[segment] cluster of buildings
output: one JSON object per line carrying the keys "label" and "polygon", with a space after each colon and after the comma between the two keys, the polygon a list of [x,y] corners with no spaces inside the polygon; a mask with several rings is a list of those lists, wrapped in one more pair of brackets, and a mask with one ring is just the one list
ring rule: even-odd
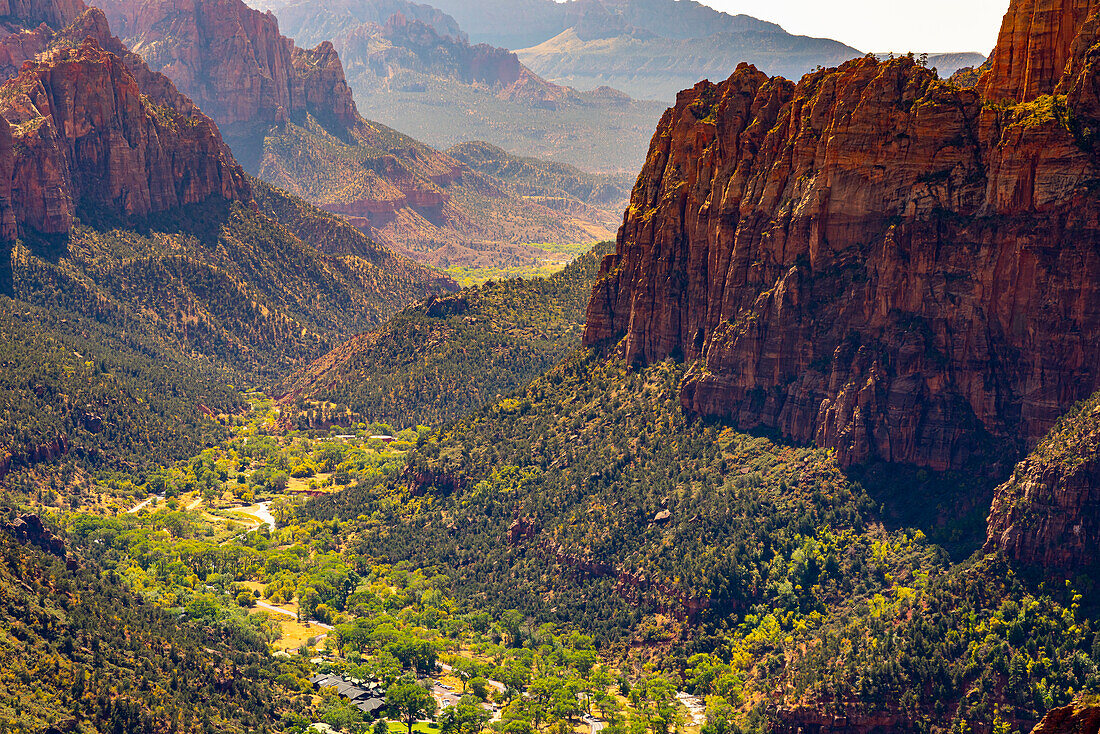
{"label": "cluster of buildings", "polygon": [[308,679],[315,690],[328,689],[332,690],[338,695],[347,699],[367,716],[374,717],[385,707],[384,698],[384,691],[380,684],[342,676],[323,674],[319,674]]}

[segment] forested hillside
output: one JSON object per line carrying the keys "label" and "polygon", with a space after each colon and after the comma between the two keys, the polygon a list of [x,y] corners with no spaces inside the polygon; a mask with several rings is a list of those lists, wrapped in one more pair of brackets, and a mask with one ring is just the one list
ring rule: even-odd
{"label": "forested hillside", "polygon": [[[193,617],[181,622],[180,615],[147,603],[123,585],[119,576],[96,565],[54,555],[32,543],[20,546],[4,528],[0,532],[0,623],[5,631],[0,641],[0,729],[17,734],[64,731],[85,734],[151,734],[170,731],[185,734],[236,733],[291,730],[281,722],[309,704],[298,693],[296,682],[307,674],[301,661],[273,659],[268,653],[266,632],[242,617],[224,625]],[[37,535],[34,539],[46,546],[47,537]]]}
{"label": "forested hillside", "polygon": [[833,451],[790,446],[734,431],[717,422],[688,421],[674,400],[684,368],[668,361],[640,370],[589,352],[578,352],[524,390],[421,440],[404,474],[311,502],[307,515],[351,519],[357,553],[388,563],[405,561],[446,573],[458,598],[489,609],[519,608],[541,620],[577,623],[639,670],[645,662],[680,674],[687,689],[708,697],[708,709],[753,727],[799,726],[823,716],[844,716],[859,725],[883,722],[893,731],[921,731],[921,721],[940,731],[965,726],[987,731],[998,721],[1026,731],[1052,706],[1068,704],[1076,691],[1096,688],[1100,640],[1083,599],[1094,583],[1086,578],[1052,588],[1024,582],[1002,560],[979,557],[957,567],[928,537],[935,527],[889,530],[881,524],[880,508],[841,470]]}
{"label": "forested hillside", "polygon": [[400,312],[377,331],[356,337],[287,379],[279,389],[282,404],[317,417],[307,420],[336,421],[345,425],[361,421],[390,423],[399,426],[438,425],[490,404],[541,374],[578,345],[584,321],[584,311],[599,263],[610,247],[608,242],[579,257],[563,271],[546,278],[501,280],[465,289],[454,296],[432,299]]}

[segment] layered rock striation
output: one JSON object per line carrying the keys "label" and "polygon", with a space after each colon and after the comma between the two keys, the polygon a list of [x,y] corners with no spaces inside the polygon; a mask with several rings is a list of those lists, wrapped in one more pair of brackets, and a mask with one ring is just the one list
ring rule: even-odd
{"label": "layered rock striation", "polygon": [[253,135],[274,123],[286,120],[300,120],[308,113],[324,123],[339,126],[355,125],[358,117],[350,90],[345,83],[340,59],[327,42],[310,51],[300,49],[279,32],[278,22],[272,13],[259,13],[238,0],[105,0],[101,4],[113,29],[155,70],[164,73],[218,123],[228,138]]}
{"label": "layered rock striation", "polygon": [[[743,65],[723,84],[702,83],[682,93],[660,122],[619,234],[617,252],[606,259],[588,311],[587,344],[621,341],[629,359],[649,362],[680,355],[693,363],[682,385],[681,405],[694,414],[730,418],[742,427],[774,429],[794,440],[834,447],[844,464],[880,460],[947,470],[992,457],[1012,460],[1044,435],[1068,406],[1100,387],[1100,167],[1094,140],[1099,118],[1097,0],[1015,0],[991,68],[977,89],[959,89],[908,58],[881,62],[869,56],[808,75],[796,84]],[[1025,44],[1013,30],[1028,17]],[[1065,60],[1057,74],[1045,70],[1051,61]]]}

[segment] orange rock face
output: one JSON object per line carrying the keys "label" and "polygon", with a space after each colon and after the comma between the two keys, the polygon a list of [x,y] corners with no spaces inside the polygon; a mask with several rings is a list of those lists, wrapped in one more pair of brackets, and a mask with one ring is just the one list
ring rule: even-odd
{"label": "orange rock face", "polygon": [[981,82],[986,98],[994,101],[1009,100],[1016,103],[1028,101],[1053,92],[1062,79],[1074,55],[1074,43],[1079,37],[1082,26],[1100,5],[1096,0],[1024,0],[1012,3],[1003,22],[990,73]]}
{"label": "orange rock face", "polygon": [[[772,428],[795,440],[836,448],[843,463],[883,460],[949,470],[991,456],[1008,460],[1038,441],[1067,407],[1100,386],[1100,168],[1094,144],[1098,128],[1096,2],[1048,2],[1057,12],[1041,12],[1040,1],[1016,0],[1007,16],[995,64],[978,89],[957,89],[908,58],[882,62],[867,57],[806,76],[797,84],[742,66],[723,84],[702,83],[680,95],[659,126],[618,238],[617,252],[607,259],[589,307],[586,343],[605,343],[623,337],[627,358],[646,362],[681,355],[693,363],[682,387],[681,402],[688,412],[732,419],[743,428]],[[1026,15],[1028,44],[1013,31]],[[1021,68],[1020,48],[1027,48],[1031,72]],[[1054,77],[1040,59],[1065,67]],[[1058,89],[1066,97],[1035,96]]]}
{"label": "orange rock face", "polygon": [[1097,734],[1100,730],[1100,706],[1075,703],[1076,704],[1052,710],[1035,728],[1031,734]]}
{"label": "orange rock face", "polygon": [[[239,166],[231,159],[212,121],[200,115],[187,116],[145,98],[134,75],[118,56],[103,50],[93,37],[78,46],[52,52],[43,61],[27,63],[20,74],[0,89],[0,114],[14,126],[11,165],[11,200],[15,219],[21,227],[49,234],[67,233],[78,207],[85,206],[116,212],[123,216],[141,216],[220,196],[230,199],[249,199],[249,186]],[[0,139],[0,159],[6,148]]]}

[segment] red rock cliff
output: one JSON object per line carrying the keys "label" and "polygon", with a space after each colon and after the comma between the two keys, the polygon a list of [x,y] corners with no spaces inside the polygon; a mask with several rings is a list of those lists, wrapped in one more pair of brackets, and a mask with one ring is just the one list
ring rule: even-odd
{"label": "red rock cliff", "polygon": [[[651,361],[681,354],[694,363],[681,387],[683,408],[698,414],[731,418],[743,428],[767,427],[800,441],[835,447],[846,464],[877,458],[948,470],[992,449],[1011,455],[1037,442],[1066,408],[1100,386],[1100,169],[1097,154],[1097,0],[1046,3],[1058,12],[1038,12],[1039,1],[1015,0],[1007,16],[995,66],[979,91],[954,88],[908,58],[882,62],[867,57],[806,76],[796,85],[743,66],[719,86],[704,82],[682,93],[660,123],[619,235],[617,251],[605,261],[589,307],[585,342],[594,344],[622,338],[629,359]],[[1055,82],[1037,60],[1049,56],[1056,63],[1070,52]],[[1022,43],[1033,71],[1008,61]],[[1012,31],[1027,15],[1027,44]],[[1035,96],[1057,88],[1068,97]],[[1002,104],[1014,89],[1021,104]]]}
{"label": "red rock cliff", "polygon": [[1085,570],[1100,564],[1096,549],[1100,541],[1100,393],[1061,420],[1058,425],[1015,470],[1011,478],[996,490],[989,519],[986,552],[1000,551],[1014,562],[1058,571]]}
{"label": "red rock cliff", "polygon": [[281,35],[275,15],[251,9],[239,0],[106,0],[101,3],[114,30],[155,70],[167,75],[225,130],[227,134],[248,134],[286,118],[298,118],[308,112],[323,121],[353,126],[358,116],[337,55],[327,43],[310,52],[297,49],[291,40]]}
{"label": "red rock cliff", "polygon": [[1022,0],[1011,4],[1003,22],[990,72],[981,82],[986,98],[995,101],[1008,100],[1019,103],[1052,93],[1062,79],[1073,56],[1073,45],[1083,25],[1096,6],[1095,0]]}
{"label": "red rock cliff", "polygon": [[1048,713],[1030,734],[1097,734],[1100,730],[1100,706],[1078,701],[1071,705],[1056,709]]}
{"label": "red rock cliff", "polygon": [[43,23],[55,29],[69,25],[74,20],[87,8],[82,0],[0,0],[0,17],[24,27],[33,27]]}
{"label": "red rock cliff", "polygon": [[[249,187],[242,171],[228,154],[212,121],[200,115],[187,116],[144,97],[135,76],[119,57],[106,51],[90,36],[82,44],[49,52],[42,61],[25,63],[23,71],[0,88],[0,115],[12,123],[11,202],[18,225],[44,233],[67,233],[75,213],[80,205],[110,210],[125,216],[143,216],[220,195],[228,199],[250,199]],[[8,149],[0,139],[0,160]]]}

